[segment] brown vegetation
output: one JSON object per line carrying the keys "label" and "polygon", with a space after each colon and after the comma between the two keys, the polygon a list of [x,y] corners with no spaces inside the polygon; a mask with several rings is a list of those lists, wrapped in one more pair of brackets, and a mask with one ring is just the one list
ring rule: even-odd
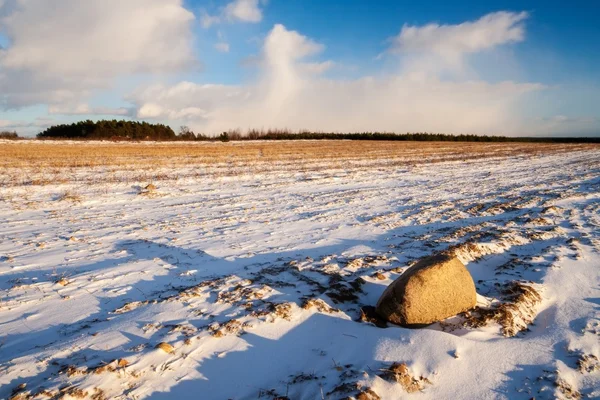
{"label": "brown vegetation", "polygon": [[382,370],[380,377],[388,381],[399,383],[407,393],[412,393],[423,390],[425,384],[429,384],[431,382],[426,378],[420,377],[418,378],[411,376],[408,366],[404,363],[394,363],[388,368]]}
{"label": "brown vegetation", "polygon": [[485,326],[492,322],[498,323],[501,327],[505,337],[513,337],[518,333],[527,329],[528,325],[532,323],[536,315],[535,309],[542,299],[540,294],[531,284],[517,281],[513,281],[506,284],[501,293],[504,302],[496,306],[489,308],[485,308],[477,307],[473,310],[464,314],[465,318],[464,326],[479,327]]}
{"label": "brown vegetation", "polygon": [[[358,163],[375,167],[410,167],[418,164],[516,155],[531,156],[542,154],[597,148],[594,144],[502,143],[407,142],[361,141],[298,141],[207,143],[156,142],[146,143],[132,143],[41,141],[0,142],[0,168],[4,176],[0,184],[15,186],[24,184],[41,185],[53,183],[96,182],[106,182],[127,180],[156,181],[174,179],[202,174],[229,175],[248,173],[287,171],[305,172],[322,170],[323,163],[328,163],[330,168],[340,168],[349,163]],[[79,175],[80,168],[102,168],[103,174]],[[175,168],[188,167],[187,171],[178,171],[177,175],[170,174]]]}

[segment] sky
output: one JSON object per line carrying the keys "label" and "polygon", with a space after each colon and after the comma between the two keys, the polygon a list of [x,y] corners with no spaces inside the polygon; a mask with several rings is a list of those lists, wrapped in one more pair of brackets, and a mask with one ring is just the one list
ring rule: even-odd
{"label": "sky", "polygon": [[52,125],[86,119],[128,119],[169,124],[176,131],[184,125],[199,133],[214,134],[231,129],[282,129],[339,132],[383,131],[488,134],[516,136],[600,136],[600,9],[599,1],[495,1],[295,0],[0,0],[0,130],[13,130],[30,137]]}

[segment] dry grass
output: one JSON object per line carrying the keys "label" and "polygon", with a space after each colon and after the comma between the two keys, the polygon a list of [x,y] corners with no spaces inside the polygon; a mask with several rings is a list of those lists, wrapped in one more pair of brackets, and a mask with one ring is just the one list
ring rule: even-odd
{"label": "dry grass", "polygon": [[371,166],[409,166],[426,162],[460,160],[517,155],[532,156],[543,154],[599,148],[599,145],[587,144],[501,143],[404,142],[364,141],[292,141],[213,143],[121,143],[99,142],[50,142],[22,141],[18,142],[0,141],[0,169],[5,177],[0,184],[13,186],[26,184],[35,185],[75,182],[86,182],[91,179],[78,175],[82,168],[93,168],[103,172],[100,179],[108,182],[123,180],[122,174],[133,171],[135,176],[128,174],[127,179],[149,180],[154,181],[181,178],[181,170],[175,177],[168,172],[183,167],[196,172],[209,168],[208,174],[235,174],[247,172],[271,172],[281,170],[290,170],[298,172],[319,171],[326,162],[330,168],[342,168],[350,163],[367,163]]}
{"label": "dry grass", "polygon": [[592,373],[596,371],[600,370],[600,359],[593,354],[582,354],[577,362],[578,370],[582,373]]}
{"label": "dry grass", "polygon": [[166,353],[170,354],[174,352],[174,347],[168,343],[164,342],[160,342],[162,343],[157,344],[155,348],[163,351]]}
{"label": "dry grass", "polygon": [[71,191],[68,190],[58,196],[57,200],[60,201],[69,201],[75,203],[80,203],[82,200],[81,196]]}
{"label": "dry grass", "polygon": [[502,291],[502,296],[505,301],[497,306],[487,309],[479,307],[463,314],[465,318],[464,325],[475,328],[485,326],[492,322],[494,322],[500,325],[504,336],[511,337],[522,331],[526,330],[533,321],[536,315],[536,307],[542,300],[541,296],[537,290],[530,284],[517,281],[511,281]]}
{"label": "dry grass", "polygon": [[420,391],[424,389],[425,384],[430,384],[431,382],[426,378],[422,377],[416,378],[411,375],[408,366],[404,363],[393,363],[390,367],[382,370],[380,377],[390,382],[395,382],[400,384],[407,393],[412,393]]}

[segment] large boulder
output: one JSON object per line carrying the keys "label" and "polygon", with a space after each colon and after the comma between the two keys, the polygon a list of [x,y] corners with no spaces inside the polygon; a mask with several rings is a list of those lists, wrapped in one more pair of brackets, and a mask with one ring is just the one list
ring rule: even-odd
{"label": "large boulder", "polygon": [[407,270],[386,289],[377,303],[376,310],[379,315],[390,322],[405,326],[425,325],[442,320],[473,308],[476,304],[476,292],[474,282],[470,274],[460,260],[453,256],[445,254],[440,254],[423,259]]}

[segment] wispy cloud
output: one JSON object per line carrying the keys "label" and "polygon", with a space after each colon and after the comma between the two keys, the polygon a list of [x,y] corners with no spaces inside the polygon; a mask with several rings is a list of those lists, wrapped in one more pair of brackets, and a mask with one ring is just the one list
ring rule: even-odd
{"label": "wispy cloud", "polygon": [[387,51],[396,54],[401,54],[404,58],[404,66],[418,72],[437,72],[445,70],[461,71],[464,67],[468,55],[492,49],[498,46],[523,41],[525,37],[525,30],[524,21],[529,17],[526,12],[515,13],[509,12],[493,12],[475,21],[452,25],[441,25],[433,23],[422,26],[416,26],[404,25],[399,34],[391,39],[392,46]]}
{"label": "wispy cloud", "polygon": [[0,130],[4,130],[13,131],[11,130],[31,132],[37,133],[40,129],[44,129],[56,123],[56,120],[52,118],[45,118],[39,117],[32,121],[14,120],[4,120],[0,119]]}
{"label": "wispy cloud", "polygon": [[230,46],[228,43],[224,42],[219,42],[214,45],[214,46],[217,51],[224,53],[228,53],[230,50]]}
{"label": "wispy cloud", "polygon": [[104,107],[92,107],[87,104],[78,104],[76,105],[53,105],[49,106],[48,111],[49,114],[64,115],[104,115],[127,116],[131,114],[134,110],[122,107],[118,108]]}

